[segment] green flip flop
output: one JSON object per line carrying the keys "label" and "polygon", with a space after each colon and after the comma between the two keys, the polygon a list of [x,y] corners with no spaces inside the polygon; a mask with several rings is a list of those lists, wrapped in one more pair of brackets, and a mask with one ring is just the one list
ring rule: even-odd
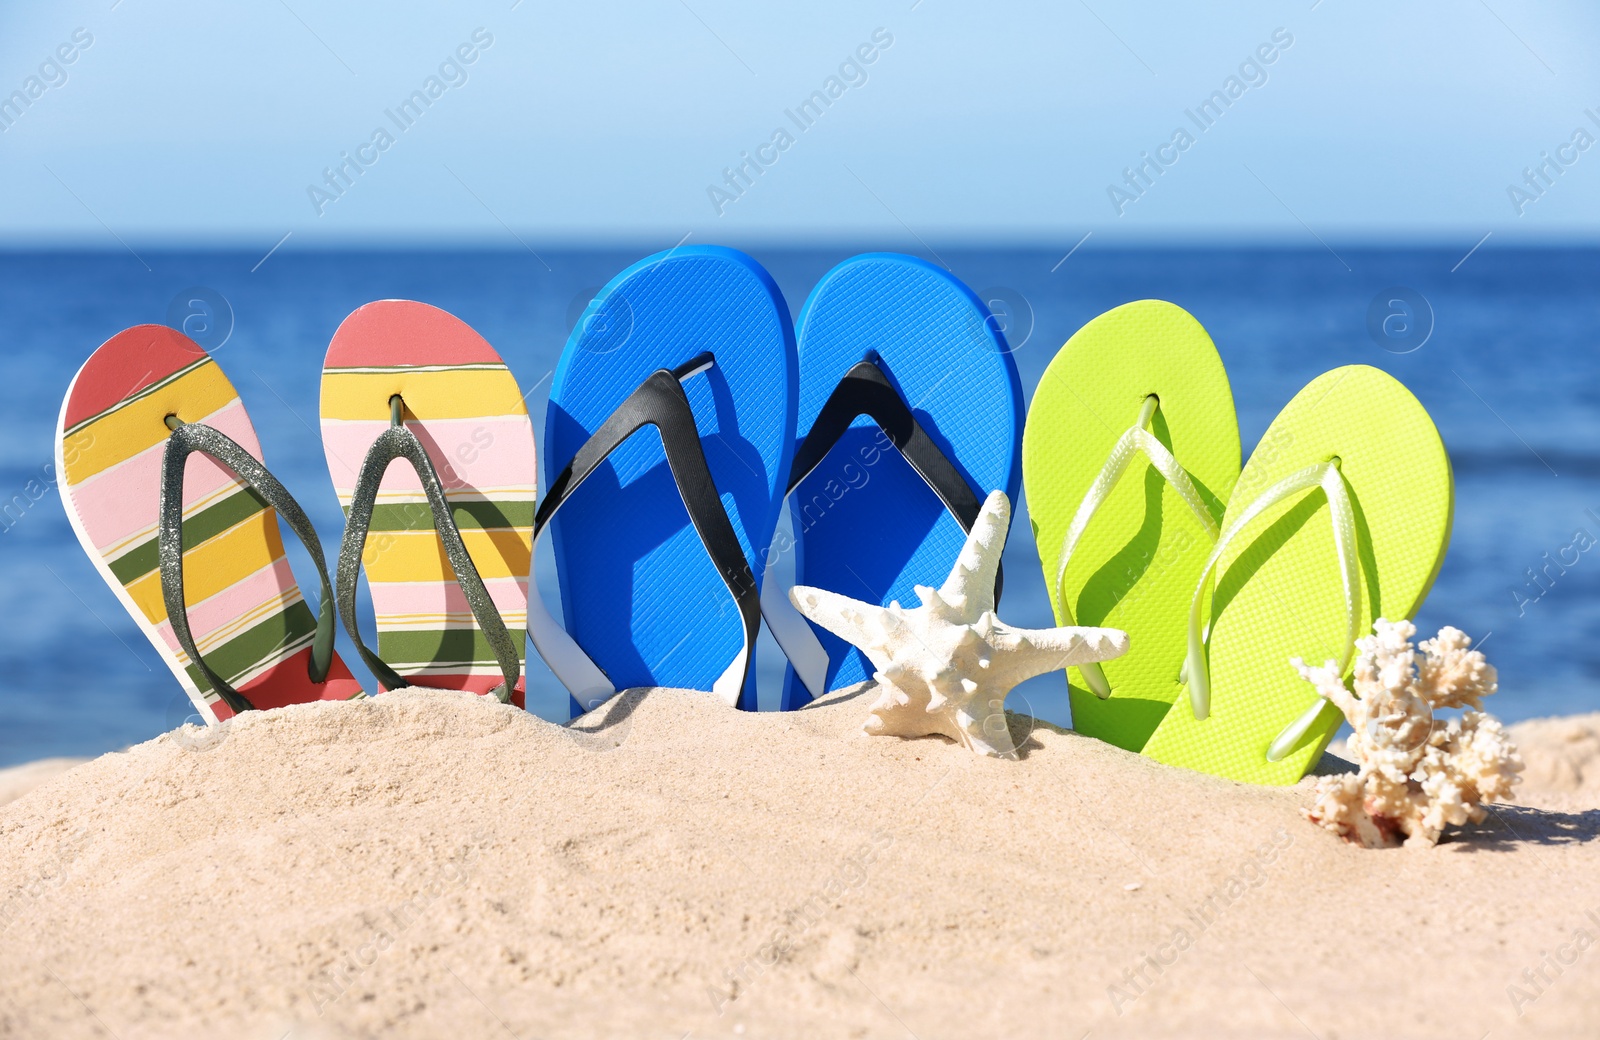
{"label": "green flip flop", "polygon": [[[1175,701],[1143,752],[1156,760],[1250,783],[1292,785],[1316,762],[1342,720],[1339,712],[1316,694],[1289,663],[1295,657],[1316,665],[1333,660],[1348,675],[1355,641],[1377,618],[1412,618],[1436,576],[1448,543],[1454,503],[1450,461],[1433,422],[1417,399],[1394,378],[1370,366],[1336,368],[1312,381],[1276,417],[1245,467],[1230,499],[1221,535],[1192,594],[1186,672],[1189,696]],[[1201,629],[1206,595],[1211,596],[1209,633]]]}
{"label": "green flip flop", "polygon": [[1073,335],[1047,368],[1031,403],[1023,439],[1023,477],[1033,530],[1058,625],[1108,626],[1129,632],[1130,652],[1118,659],[1068,672],[1073,727],[1133,752],[1141,750],[1180,692],[1190,599],[1216,537],[1224,505],[1240,472],[1240,448],[1233,398],[1225,369],[1207,332],[1189,313],[1168,302],[1146,300],[1124,304],[1095,318]]}

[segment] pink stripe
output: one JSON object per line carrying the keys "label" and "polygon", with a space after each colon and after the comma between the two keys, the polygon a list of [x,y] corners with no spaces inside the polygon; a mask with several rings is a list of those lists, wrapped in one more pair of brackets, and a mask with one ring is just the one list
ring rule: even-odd
{"label": "pink stripe", "polygon": [[[141,453],[68,489],[86,533],[94,544],[104,550],[157,523],[159,501],[159,480],[167,441],[162,441]],[[185,502],[189,504],[237,480],[227,468],[197,452],[187,459],[184,488]],[[225,434],[260,458],[260,449],[242,402],[235,400],[202,421]]]}
{"label": "pink stripe", "polygon": [[[470,613],[470,608],[460,587],[454,582],[399,582],[395,583],[376,583],[371,586],[375,612],[381,614],[407,614]],[[528,608],[527,580],[512,578],[494,578],[483,580],[491,598],[499,611],[523,613]]]}
{"label": "pink stripe", "polygon": [[[531,424],[525,416],[507,416],[406,423],[424,444],[447,490],[504,488],[510,486],[534,487],[537,473]],[[324,420],[321,428],[333,483],[341,495],[350,495],[361,463],[374,440],[388,428],[388,422]],[[408,463],[391,464],[382,483],[386,490],[421,492],[420,480]]]}
{"label": "pink stripe", "polygon": [[[186,610],[191,630],[198,644],[216,630],[271,600],[280,600],[287,590],[296,586],[290,565],[286,558],[280,556],[271,566],[263,568],[200,603],[192,605]],[[164,619],[157,628],[171,650],[177,652],[179,647],[168,620]]]}

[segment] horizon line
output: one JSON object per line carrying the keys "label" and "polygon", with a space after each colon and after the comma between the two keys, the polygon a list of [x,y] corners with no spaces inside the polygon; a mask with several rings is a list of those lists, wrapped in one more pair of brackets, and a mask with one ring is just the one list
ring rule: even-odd
{"label": "horizon line", "polygon": [[[1143,235],[1093,240],[1086,234],[1058,237],[1007,235],[918,236],[914,243],[925,251],[934,246],[953,251],[1096,252],[1229,249],[1280,252],[1320,252],[1332,246],[1355,251],[1546,250],[1600,250],[1600,235],[1522,235],[1491,232],[1475,237],[1375,235],[1326,236],[1306,242],[1295,236],[1264,236],[1215,234]],[[124,239],[110,244],[87,236],[22,238],[12,237],[0,243],[0,256],[49,253],[125,254],[134,249],[160,253],[252,253],[431,252],[534,253],[528,241],[506,242],[483,236],[346,236],[296,241],[232,236],[168,236]],[[690,244],[793,251],[848,249],[859,251],[917,251],[905,235],[796,235],[774,234],[727,236],[713,242],[687,242],[688,236],[657,236],[647,232],[634,235],[558,235],[530,240],[540,248],[563,252],[658,251]]]}

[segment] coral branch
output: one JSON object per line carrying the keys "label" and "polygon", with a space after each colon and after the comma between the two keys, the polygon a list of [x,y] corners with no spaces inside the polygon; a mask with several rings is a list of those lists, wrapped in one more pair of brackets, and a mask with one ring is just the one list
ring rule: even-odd
{"label": "coral branch", "polygon": [[[1414,649],[1412,622],[1377,620],[1373,634],[1358,641],[1352,691],[1343,684],[1334,661],[1315,669],[1296,658],[1292,663],[1320,695],[1340,709],[1355,731],[1347,744],[1359,773],[1319,778],[1314,785],[1315,802],[1304,814],[1317,825],[1365,847],[1433,846],[1446,827],[1484,820],[1488,803],[1509,799],[1524,762],[1497,719],[1481,711],[1483,698],[1497,691],[1497,674],[1462,631],[1449,627]],[[1435,709],[1472,708],[1447,723],[1434,720]]]}

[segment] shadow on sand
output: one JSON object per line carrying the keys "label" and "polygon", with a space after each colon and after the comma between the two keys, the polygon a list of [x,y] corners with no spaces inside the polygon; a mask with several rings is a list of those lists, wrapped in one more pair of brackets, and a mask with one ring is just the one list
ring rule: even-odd
{"label": "shadow on sand", "polygon": [[1560,845],[1583,844],[1600,838],[1600,808],[1573,812],[1545,810],[1517,805],[1495,805],[1487,807],[1490,815],[1483,823],[1455,829],[1447,833],[1443,843],[1468,846],[1475,850],[1494,851],[1509,851],[1523,845]]}

